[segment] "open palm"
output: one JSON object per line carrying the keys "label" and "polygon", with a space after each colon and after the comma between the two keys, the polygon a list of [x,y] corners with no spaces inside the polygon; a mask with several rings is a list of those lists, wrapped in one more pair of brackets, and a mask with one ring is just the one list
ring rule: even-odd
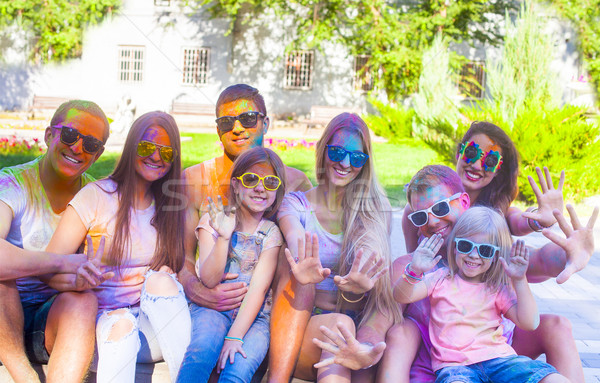
{"label": "open palm", "polygon": [[298,257],[294,259],[289,249],[285,248],[285,255],[291,269],[293,275],[297,282],[303,285],[320,283],[321,282],[330,275],[331,271],[329,268],[323,268],[319,256],[319,251],[318,238],[316,234],[310,235],[307,231],[304,242],[300,238],[298,241]]}
{"label": "open palm", "polygon": [[361,262],[363,258],[364,251],[361,247],[357,252],[352,264],[350,271],[344,277],[337,275],[334,278],[334,282],[340,290],[350,292],[356,294],[361,294],[371,290],[374,287],[375,283],[387,270],[384,266],[383,258],[379,257],[377,253],[373,252],[370,255],[361,266]]}
{"label": "open palm", "polygon": [[219,236],[226,238],[230,238],[235,229],[236,223],[235,207],[231,207],[227,212],[223,205],[221,196],[219,194],[216,205],[209,196],[208,198],[209,210],[209,215],[210,219],[209,224],[215,230]]}

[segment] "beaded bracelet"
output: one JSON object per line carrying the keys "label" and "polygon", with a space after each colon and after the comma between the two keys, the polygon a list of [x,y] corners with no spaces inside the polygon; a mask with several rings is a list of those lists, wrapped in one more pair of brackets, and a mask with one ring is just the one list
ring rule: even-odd
{"label": "beaded bracelet", "polygon": [[[530,229],[535,232],[541,232],[545,227],[542,226],[537,220],[529,218],[527,218],[527,222]],[[528,209],[529,212],[533,213],[539,210],[537,209],[539,208],[533,208],[530,210]]]}
{"label": "beaded bracelet", "polygon": [[403,278],[408,282],[412,284],[415,284],[422,280],[423,274],[422,272],[421,275],[418,275],[411,270],[410,271],[410,267],[411,263],[409,262],[406,266],[404,271]]}
{"label": "beaded bracelet", "polygon": [[244,343],[244,341],[240,338],[228,336],[225,336],[225,340],[237,341],[242,343],[243,345]]}

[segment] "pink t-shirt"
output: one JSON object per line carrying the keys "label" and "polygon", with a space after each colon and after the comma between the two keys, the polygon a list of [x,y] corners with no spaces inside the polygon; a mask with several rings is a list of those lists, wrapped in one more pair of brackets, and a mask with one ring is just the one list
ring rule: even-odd
{"label": "pink t-shirt", "polygon": [[517,302],[515,293],[505,286],[495,293],[486,288],[485,283],[473,283],[465,281],[456,275],[452,279],[449,274],[449,269],[444,267],[423,277],[428,289],[428,294],[431,307],[431,316],[429,324],[429,330],[432,346],[431,354],[433,371],[436,371],[446,366],[468,365],[495,358],[516,355],[514,349],[507,343],[507,339],[503,335],[502,316]]}

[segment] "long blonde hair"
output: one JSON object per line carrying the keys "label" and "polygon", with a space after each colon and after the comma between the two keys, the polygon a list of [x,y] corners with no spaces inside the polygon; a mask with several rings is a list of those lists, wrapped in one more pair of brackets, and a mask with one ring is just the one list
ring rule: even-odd
{"label": "long blonde hair", "polygon": [[[361,315],[361,325],[376,311],[383,313],[396,323],[402,322],[402,314],[398,304],[393,300],[391,277],[391,252],[390,239],[391,217],[391,207],[384,191],[378,181],[374,171],[372,147],[368,127],[358,115],[349,113],[343,113],[331,119],[316,146],[316,176],[319,184],[326,182],[325,165],[327,147],[336,132],[343,131],[350,134],[356,134],[361,138],[363,145],[363,150],[369,157],[357,176],[346,186],[342,202],[343,219],[342,226],[344,235],[337,267],[338,275],[345,275],[349,272],[356,253],[361,248],[365,249],[365,256],[375,251],[384,261],[384,267],[388,270],[377,282],[369,294],[365,307]],[[340,311],[343,304],[339,290],[336,310]]]}
{"label": "long blonde hair", "polygon": [[487,241],[491,244],[500,247],[499,254],[495,254],[490,267],[483,275],[482,280],[490,291],[494,292],[498,291],[501,286],[508,284],[508,279],[504,270],[498,258],[503,257],[508,263],[510,251],[512,244],[512,238],[506,220],[499,211],[487,207],[479,206],[468,208],[457,221],[448,239],[447,248],[447,256],[450,272],[452,279],[458,272],[458,267],[456,261],[456,252],[455,237],[461,238],[484,233],[487,234]]}

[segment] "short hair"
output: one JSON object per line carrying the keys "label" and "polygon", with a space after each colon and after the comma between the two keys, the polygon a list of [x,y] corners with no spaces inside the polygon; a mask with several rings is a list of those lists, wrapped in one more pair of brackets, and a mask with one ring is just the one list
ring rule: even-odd
{"label": "short hair", "polygon": [[261,113],[267,116],[267,112],[263,96],[260,93],[258,89],[246,84],[236,84],[228,87],[220,93],[215,109],[215,113],[218,117],[218,110],[221,105],[227,103],[243,99],[244,100],[250,100],[255,103]]}
{"label": "short hair", "polygon": [[483,134],[500,147],[503,161],[498,172],[489,184],[481,190],[476,200],[471,202],[474,204],[484,205],[499,209],[505,214],[517,195],[518,191],[519,155],[513,142],[509,136],[499,127],[489,122],[483,121],[474,121],[457,146],[457,154],[460,150],[462,145],[471,139],[474,135]]}
{"label": "short hair", "polygon": [[64,121],[69,111],[73,109],[84,112],[101,119],[105,128],[103,139],[104,144],[107,141],[110,133],[110,125],[105,114],[97,104],[91,101],[81,100],[70,100],[63,103],[58,107],[53,116],[50,123],[51,126],[55,126]]}
{"label": "short hair", "polygon": [[407,200],[410,205],[412,193],[422,193],[428,190],[439,185],[445,185],[450,191],[453,194],[461,192],[466,192],[460,178],[456,172],[456,171],[447,166],[441,165],[429,165],[424,167],[415,174],[408,185],[407,190]]}
{"label": "short hair", "polygon": [[[280,178],[282,183],[276,192],[276,198],[272,206],[268,207],[264,214],[267,219],[273,217],[278,210],[286,193],[286,178],[285,167],[281,159],[275,152],[270,149],[261,147],[255,147],[244,152],[237,157],[233,165],[231,173],[231,178],[235,178],[239,177],[246,172],[251,167],[257,164],[266,163],[273,167],[276,176]],[[236,208],[240,206],[240,202],[236,194],[233,189],[233,182],[231,182],[229,189],[229,200]]]}
{"label": "short hair", "polygon": [[497,291],[503,285],[508,284],[508,279],[504,270],[498,258],[503,257],[508,263],[512,242],[512,237],[505,218],[500,211],[492,208],[480,206],[470,208],[459,217],[448,239],[447,247],[447,258],[451,276],[453,276],[458,273],[458,267],[456,261],[456,246],[454,242],[456,237],[463,238],[482,233],[487,235],[487,241],[491,244],[500,247],[500,254],[495,254],[490,267],[484,274],[482,280],[491,291]]}

